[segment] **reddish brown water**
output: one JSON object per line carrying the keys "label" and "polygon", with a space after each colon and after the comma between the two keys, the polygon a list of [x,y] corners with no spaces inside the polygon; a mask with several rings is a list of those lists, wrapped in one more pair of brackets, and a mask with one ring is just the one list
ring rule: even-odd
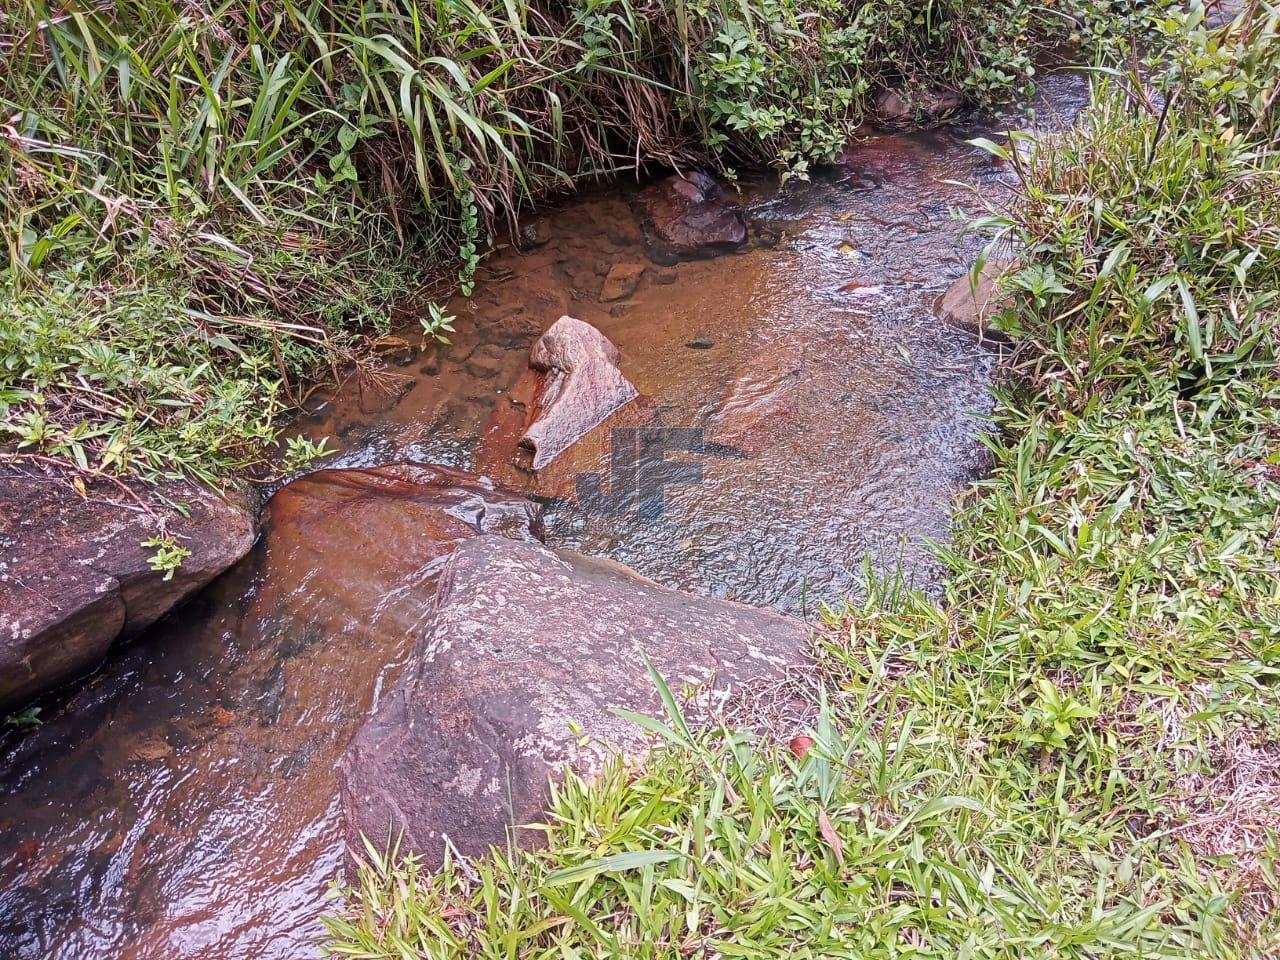
{"label": "reddish brown water", "polygon": [[[548,498],[549,541],[622,561],[655,579],[690,590],[795,610],[857,587],[861,563],[926,584],[937,574],[924,542],[946,536],[951,499],[979,469],[991,355],[933,319],[930,302],[972,260],[975,246],[959,242],[952,207],[975,208],[974,196],[950,179],[995,187],[1001,171],[954,132],[878,138],[851,153],[848,166],[810,184],[754,183],[743,191],[754,226],[752,244],[740,254],[670,267],[647,265],[636,293],[615,305],[598,302],[604,275],[615,262],[646,262],[624,193],[600,194],[548,214],[548,243],[528,252],[502,251],[487,264],[474,299],[453,304],[460,333],[445,351],[402,350],[393,369],[406,379],[390,394],[349,386],[317,406],[298,428],[309,436],[332,436],[341,453],[325,465],[367,465],[405,458],[492,471],[503,481]],[[284,551],[267,539],[250,558],[165,624],[119,654],[73,696],[48,702],[44,727],[7,740],[0,756],[0,957],[246,959],[312,956],[327,886],[342,856],[334,763],[412,645],[415,623],[373,634],[361,616],[344,612],[308,572],[343,559]],[[668,484],[659,516],[587,507],[574,499],[579,474],[600,473],[615,506],[632,474],[624,469],[609,487],[610,457],[620,445],[607,424],[536,481],[511,467],[500,427],[532,340],[563,312],[596,324],[623,352],[623,370],[648,399],[614,423],[703,432],[659,434],[702,449],[667,456],[702,469],[702,482]]]}

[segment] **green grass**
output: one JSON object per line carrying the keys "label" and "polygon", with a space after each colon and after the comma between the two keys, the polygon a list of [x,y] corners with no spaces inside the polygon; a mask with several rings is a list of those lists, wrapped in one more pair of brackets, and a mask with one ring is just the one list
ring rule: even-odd
{"label": "green grass", "polygon": [[849,3],[826,0],[586,0],[547,5],[491,0],[209,0],[131,0],[70,6],[43,0],[16,0],[0,18],[0,456],[60,461],[86,474],[221,476],[258,462],[288,412],[314,379],[378,366],[368,336],[384,333],[389,304],[409,288],[452,273],[467,291],[480,256],[510,218],[548,194],[646,163],[776,163],[796,173],[836,152],[883,85],[948,84],[979,100],[1000,99],[1026,88],[1037,49],[1058,35],[1132,31],[1145,20],[1121,20],[1108,3],[1078,2],[1059,10],[1021,0]]}
{"label": "green grass", "polygon": [[569,777],[548,812],[545,850],[503,852],[429,876],[412,861],[372,857],[328,926],[332,957],[520,958],[659,957],[1269,958],[1280,954],[1280,428],[1280,390],[1274,340],[1280,264],[1276,139],[1280,16],[1264,4],[1228,31],[1207,31],[1196,16],[1169,21],[1174,53],[1151,74],[1150,99],[1132,76],[1104,77],[1078,127],[1031,149],[1015,199],[980,225],[1024,258],[1002,324],[1022,345],[997,403],[993,471],[964,506],[944,558],[952,572],[940,598],[870,585],[865,598],[826,613],[813,673],[826,692],[803,759],[788,750],[789,728],[754,735],[722,729],[664,742],[639,774],[614,769],[591,786]]}

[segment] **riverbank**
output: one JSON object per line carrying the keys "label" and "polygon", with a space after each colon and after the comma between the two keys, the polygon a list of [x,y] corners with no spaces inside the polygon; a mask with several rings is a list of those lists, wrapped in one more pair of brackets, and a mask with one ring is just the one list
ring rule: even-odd
{"label": "riverbank", "polygon": [[[440,8],[430,20],[412,3],[259,6],[231,0],[209,7],[130,1],[67,16],[38,0],[25,0],[6,16],[0,91],[0,213],[9,242],[0,269],[0,456],[38,470],[59,466],[86,481],[102,475],[219,481],[272,459],[287,473],[317,458],[314,446],[274,450],[278,430],[316,381],[353,375],[375,387],[383,375],[393,303],[431,281],[469,291],[485,248],[521,238],[511,227],[532,204],[590,182],[655,166],[772,164],[802,177],[810,164],[832,160],[855,127],[891,89],[901,89],[889,119],[906,123],[933,109],[998,100],[1026,90],[1038,50],[1073,29],[1088,40],[1136,28],[1133,22],[1087,3],[1054,13],[1021,0],[956,3],[926,19],[908,3],[828,3],[592,4],[553,11],[500,3]],[[449,336],[447,315],[427,305],[419,318],[426,334]]]}
{"label": "riverbank", "polygon": [[1280,282],[1275,93],[1280,46],[1275,15],[1264,8],[1223,34],[1185,25],[1171,64],[1143,85],[1121,75],[1100,84],[1080,125],[1029,150],[1008,151],[1024,186],[1012,206],[987,220],[1026,264],[1005,281],[1011,305],[995,322],[1020,343],[1011,380],[997,400],[993,471],[957,519],[942,597],[881,585],[863,601],[827,611],[813,666],[795,692],[813,711],[750,712],[758,731],[689,733],[669,716],[665,744],[637,774],[617,768],[588,787],[570,775],[550,808],[544,850],[452,863],[431,877],[410,862],[366,868],[331,928],[330,953],[344,957],[504,955],[861,955],[1269,957],[1278,949],[1275,814],[1280,789],[1280,716],[1274,663],[1280,631],[1275,556],[1277,400],[1273,327]]}
{"label": "riverbank", "polygon": [[[524,216],[537,205],[587,184],[701,164],[736,182],[736,170],[772,166],[795,179],[834,159],[858,124],[870,117],[886,127],[933,126],[968,108],[1011,98],[1030,87],[1037,57],[1071,31],[1096,46],[1146,28],[1149,20],[1085,2],[1057,12],[1020,0],[958,3],[922,18],[906,3],[656,4],[641,11],[624,2],[550,10],[495,2],[424,12],[416,3],[257,4],[226,0],[211,7],[132,0],[70,14],[42,0],[25,0],[0,20],[0,218],[9,241],[0,264],[0,468],[0,504],[40,498],[40,509],[6,511],[0,526],[0,664],[23,677],[0,696],[0,716],[93,667],[117,636],[132,635],[245,553],[246,540],[226,532],[257,523],[256,499],[238,481],[264,486],[317,464],[343,444],[333,436],[280,435],[316,391],[342,382],[383,403],[406,385],[395,365],[454,336],[485,255],[543,242]],[[79,625],[102,607],[100,593],[67,574],[86,556],[102,592],[128,595],[83,638]],[[214,491],[225,496],[237,518],[220,526],[187,517]],[[62,516],[53,550],[33,544],[31,531],[46,516]],[[169,598],[139,613],[125,608],[150,591]],[[119,538],[112,517],[131,520]]]}
{"label": "riverbank", "polygon": [[[399,388],[387,394],[349,387],[314,399],[293,427],[304,440],[332,436],[339,453],[271,498],[252,553],[164,622],[114,652],[91,678],[43,700],[39,726],[0,738],[0,945],[23,958],[187,955],[282,960],[308,955],[323,932],[324,893],[343,865],[346,838],[375,810],[338,782],[347,745],[392,698],[392,688],[419,665],[415,647],[439,626],[437,580],[460,540],[483,532],[522,536],[512,495],[538,498],[545,542],[586,574],[583,555],[615,561],[692,597],[662,593],[589,622],[653,640],[649,614],[722,597],[797,612],[855,587],[864,557],[886,575],[901,566],[931,585],[938,571],[921,539],[946,535],[953,496],[983,471],[982,418],[990,409],[990,350],[934,318],[930,306],[982,249],[978,237],[958,243],[953,206],[978,212],[965,181],[1007,191],[1008,170],[964,139],[1000,125],[864,136],[850,148],[847,165],[783,187],[765,174],[744,185],[738,212],[752,238],[732,252],[671,265],[653,263],[628,189],[602,188],[546,211],[535,249],[502,251],[488,260],[473,295],[448,306],[463,319],[451,343],[422,352],[412,342],[393,355]],[[621,373],[643,394],[535,475],[521,468],[516,432],[527,419],[516,394],[541,334],[565,312],[590,324],[619,348]],[[465,676],[476,709],[501,708],[515,686],[546,675],[544,659],[481,670],[491,651],[477,651]],[[624,654],[610,684],[641,710],[660,710],[642,666]],[[1082,102],[1082,78],[1058,73],[1038,93],[1046,111],[1070,113]],[[492,735],[448,737],[447,756],[457,770],[472,769]],[[560,607],[528,591],[516,603],[528,625],[565,623]],[[676,656],[695,669],[716,635],[697,643],[676,618]],[[573,630],[574,655],[613,665],[613,645]],[[636,423],[672,442],[630,464]],[[541,555],[507,545],[504,569],[542,570]],[[600,585],[559,601],[579,613],[601,603]],[[584,716],[581,703],[546,721],[551,733]],[[534,771],[511,776],[527,796],[546,781]],[[622,297],[609,276],[628,275],[635,289]],[[548,715],[527,700],[511,717]],[[451,830],[455,843],[478,843],[483,835]],[[517,621],[486,604],[503,632]],[[408,758],[413,751],[380,750],[380,759]],[[655,461],[666,457],[686,463],[675,473]],[[275,829],[246,843],[264,821]],[[405,791],[422,804],[431,791]],[[561,649],[554,636],[535,648]],[[455,698],[463,685],[440,683]],[[509,650],[532,646],[511,636]]]}

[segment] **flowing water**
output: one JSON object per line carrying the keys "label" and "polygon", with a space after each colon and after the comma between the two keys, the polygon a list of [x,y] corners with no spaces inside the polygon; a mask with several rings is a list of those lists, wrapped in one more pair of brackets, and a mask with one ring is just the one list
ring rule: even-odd
{"label": "flowing water", "polygon": [[[975,210],[976,196],[954,180],[997,191],[1008,172],[962,140],[974,130],[873,136],[812,183],[760,181],[743,186],[753,241],[738,254],[664,267],[647,261],[625,187],[578,199],[546,214],[535,247],[499,251],[484,268],[474,297],[452,303],[459,333],[447,348],[392,347],[392,378],[348,386],[314,404],[297,429],[309,437],[329,436],[340,452],[327,466],[370,465],[405,459],[478,470],[546,503],[546,538],[554,545],[612,557],[672,587],[797,611],[855,588],[863,565],[928,586],[939,576],[926,541],[945,538],[952,499],[983,467],[981,435],[993,358],[985,348],[934,319],[931,301],[971,264],[977,245],[959,241],[954,209]],[[427,611],[427,594],[393,630],[370,631],[362,608],[336,604],[322,570],[343,562],[271,527],[250,557],[163,624],[118,653],[88,683],[45,704],[45,725],[0,744],[0,956],[19,958],[291,958],[314,955],[325,889],[343,860],[334,764],[384,688],[399,672]],[[644,397],[536,478],[513,465],[510,455],[511,394],[534,339],[563,312],[593,323],[621,349],[623,371]],[[635,292],[616,302],[600,302],[605,275],[617,263],[646,265]],[[1062,111],[1079,104],[1080,83],[1057,80],[1041,95]],[[412,523],[377,530],[383,541],[413,542]]]}

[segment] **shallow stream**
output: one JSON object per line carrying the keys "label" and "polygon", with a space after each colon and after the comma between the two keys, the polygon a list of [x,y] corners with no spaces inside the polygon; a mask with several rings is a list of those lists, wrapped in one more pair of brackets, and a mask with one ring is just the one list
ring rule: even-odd
{"label": "shallow stream", "polygon": [[[946,537],[953,497],[983,469],[982,418],[988,411],[992,353],[934,318],[931,303],[973,260],[978,243],[958,240],[957,209],[974,212],[979,198],[957,181],[996,191],[1009,173],[965,141],[978,129],[872,136],[811,183],[762,179],[742,185],[753,239],[740,253],[665,267],[648,262],[625,186],[582,197],[544,214],[533,247],[503,249],[485,263],[473,298],[452,303],[459,333],[447,348],[392,347],[391,379],[346,387],[314,403],[296,429],[310,437],[329,436],[339,452],[326,466],[369,465],[408,459],[478,470],[545,502],[548,543],[615,559],[666,585],[800,613],[856,588],[863,566],[930,587],[939,575],[926,543]],[[6,958],[280,960],[313,955],[325,890],[343,860],[335,766],[351,736],[404,663],[420,621],[371,637],[359,615],[345,614],[315,570],[334,561],[270,530],[248,558],[75,690],[46,702],[44,726],[0,743],[0,955]],[[564,312],[594,324],[621,349],[623,373],[641,390],[640,419],[607,424],[536,479],[514,468],[501,452],[509,393],[537,336]],[[605,277],[617,263],[645,264],[635,291],[614,303],[600,301]],[[1081,83],[1060,77],[1045,84],[1044,102],[1068,113],[1080,102]],[[681,465],[637,474],[632,446],[643,435],[666,447],[639,453]],[[377,536],[413,538],[409,525]]]}

